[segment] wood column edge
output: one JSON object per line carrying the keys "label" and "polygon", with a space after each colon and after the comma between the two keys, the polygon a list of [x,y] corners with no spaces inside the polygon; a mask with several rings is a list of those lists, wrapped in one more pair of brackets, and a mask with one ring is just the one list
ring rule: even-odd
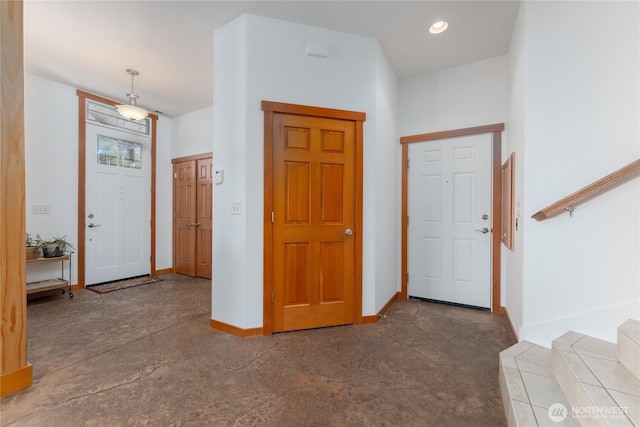
{"label": "wood column edge", "polygon": [[505,317],[507,325],[509,328],[510,332],[516,343],[519,342],[519,338],[517,333],[511,320],[507,310],[506,307],[501,306],[501,310]]}
{"label": "wood column edge", "polygon": [[28,363],[26,367],[4,374],[0,375],[0,396],[3,397],[32,385],[32,380],[33,374],[32,365]]}
{"label": "wood column edge", "polygon": [[227,324],[210,318],[210,327],[213,329],[236,336],[242,338],[250,338],[255,337],[264,336],[263,327],[255,328],[245,329],[232,325]]}

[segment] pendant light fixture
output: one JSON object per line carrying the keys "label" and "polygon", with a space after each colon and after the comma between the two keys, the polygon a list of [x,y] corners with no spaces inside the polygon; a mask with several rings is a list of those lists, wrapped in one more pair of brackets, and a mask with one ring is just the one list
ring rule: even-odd
{"label": "pendant light fixture", "polygon": [[131,69],[127,69],[127,73],[131,76],[131,93],[127,93],[127,96],[131,102],[128,104],[116,105],[115,107],[120,115],[126,119],[131,120],[141,120],[147,117],[149,113],[144,109],[136,105],[137,103],[138,95],[135,94],[134,89],[134,77],[140,74],[138,71]]}

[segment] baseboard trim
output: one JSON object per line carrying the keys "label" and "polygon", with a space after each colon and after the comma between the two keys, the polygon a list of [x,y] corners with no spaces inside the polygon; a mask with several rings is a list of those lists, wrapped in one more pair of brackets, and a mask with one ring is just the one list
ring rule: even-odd
{"label": "baseboard trim", "polygon": [[368,316],[363,316],[363,320],[362,324],[376,324],[380,317],[385,317],[386,313],[397,300],[402,296],[402,292],[398,291],[391,298],[381,309],[376,315]]}
{"label": "baseboard trim", "polygon": [[[210,328],[242,338],[249,338],[253,337],[264,336],[264,331],[262,327],[256,328],[245,329],[212,319],[210,319]],[[372,316],[362,316],[362,324],[376,324],[379,318],[384,316],[391,307],[401,296],[401,292],[396,292],[377,314]]]}
{"label": "baseboard trim", "polygon": [[373,315],[369,316],[363,316],[362,319],[361,325],[372,324],[373,324],[377,323],[378,319],[378,316],[376,315]]}
{"label": "baseboard trim", "polygon": [[210,318],[210,327],[213,329],[233,335],[242,338],[248,338],[255,337],[264,336],[264,332],[262,327],[256,328],[245,329],[232,325],[227,324]]}
{"label": "baseboard trim", "polygon": [[511,320],[507,309],[505,308],[507,307],[501,307],[501,309],[506,319],[510,332],[512,336],[516,342],[519,342],[519,338],[517,333]]}
{"label": "baseboard trim", "polygon": [[33,372],[31,364],[27,363],[26,367],[4,374],[0,375],[0,396],[3,397],[10,394],[28,387],[32,385]]}
{"label": "baseboard trim", "polygon": [[152,276],[159,275],[168,274],[173,273],[173,268],[164,268],[166,269],[155,270],[152,275]]}

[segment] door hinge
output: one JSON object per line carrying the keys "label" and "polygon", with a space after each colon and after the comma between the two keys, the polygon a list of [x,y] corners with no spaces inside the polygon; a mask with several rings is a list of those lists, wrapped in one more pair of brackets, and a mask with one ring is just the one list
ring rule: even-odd
{"label": "door hinge", "polygon": [[408,284],[409,282],[409,273],[407,273],[406,280]]}
{"label": "door hinge", "polygon": [[411,159],[407,158],[407,168],[411,167],[410,166],[410,160]]}
{"label": "door hinge", "polygon": [[177,172],[174,172],[174,179],[177,179]]}
{"label": "door hinge", "polygon": [[271,214],[271,222],[274,223],[275,217],[275,215],[273,211]]}
{"label": "door hinge", "polygon": [[275,294],[273,291],[271,294],[271,303],[274,304],[275,300]]}

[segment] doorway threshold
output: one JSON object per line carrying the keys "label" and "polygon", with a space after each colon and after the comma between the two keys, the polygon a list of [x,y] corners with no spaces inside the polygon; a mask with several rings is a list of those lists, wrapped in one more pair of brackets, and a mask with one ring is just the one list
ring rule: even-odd
{"label": "doorway threshold", "polygon": [[490,308],[471,305],[463,304],[432,299],[413,296],[409,295],[408,298],[409,299],[417,300],[432,303],[447,305],[459,307],[472,309],[482,311],[490,311]]}

